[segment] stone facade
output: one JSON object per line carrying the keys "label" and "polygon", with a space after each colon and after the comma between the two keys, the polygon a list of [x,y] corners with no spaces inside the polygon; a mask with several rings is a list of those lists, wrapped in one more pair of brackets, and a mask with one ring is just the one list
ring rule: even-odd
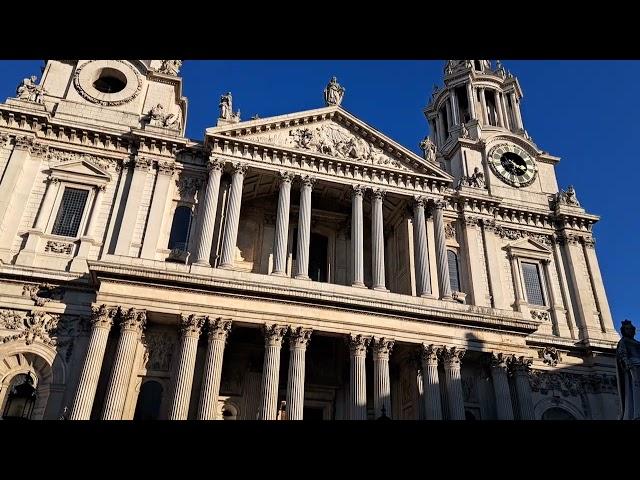
{"label": "stone facade", "polygon": [[[554,168],[560,159],[540,150],[527,133],[520,114],[521,90],[516,77],[485,60],[450,60],[445,65],[444,86],[435,90],[425,111],[431,134],[421,142],[422,158],[342,109],[345,90],[333,77],[324,93],[326,107],[246,122],[233,110],[231,93],[221,96],[219,121],[197,142],[184,137],[187,102],[182,95],[181,61],[48,60],[40,83],[29,77],[0,108],[0,415],[45,419],[374,419],[385,415],[393,419],[614,419],[618,413],[614,351],[618,336],[614,328],[596,256],[592,228],[599,218],[584,211],[573,188],[558,189]],[[34,393],[16,415],[29,387]]]}

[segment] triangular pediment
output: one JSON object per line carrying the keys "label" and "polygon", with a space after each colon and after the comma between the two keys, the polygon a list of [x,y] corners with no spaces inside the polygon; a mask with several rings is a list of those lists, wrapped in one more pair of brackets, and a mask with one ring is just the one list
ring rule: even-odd
{"label": "triangular pediment", "polygon": [[324,108],[262,119],[256,119],[233,124],[221,125],[207,129],[206,135],[210,137],[229,137],[259,145],[299,152],[304,155],[325,156],[334,159],[347,161],[393,171],[426,175],[450,183],[453,178],[436,164],[428,161],[394,141],[340,107],[331,106]]}
{"label": "triangular pediment", "polygon": [[111,177],[109,174],[102,169],[85,160],[79,159],[53,165],[49,168],[54,175],[65,177],[79,177],[90,178],[101,183],[110,181]]}
{"label": "triangular pediment", "polygon": [[553,253],[550,249],[540,242],[527,237],[519,239],[508,244],[505,249],[519,256],[528,255],[534,257],[547,258]]}

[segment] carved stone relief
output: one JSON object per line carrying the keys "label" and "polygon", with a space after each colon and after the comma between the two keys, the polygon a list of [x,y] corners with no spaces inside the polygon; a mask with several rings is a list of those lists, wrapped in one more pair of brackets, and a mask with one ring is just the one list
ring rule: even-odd
{"label": "carved stone relief", "polygon": [[49,240],[46,244],[44,250],[47,253],[52,253],[66,255],[71,255],[73,251],[74,245],[73,243],[54,241]]}
{"label": "carved stone relief", "polygon": [[531,372],[530,379],[531,387],[534,392],[539,392],[542,394],[557,393],[563,396],[575,396],[587,393],[617,393],[617,382],[615,376],[598,374],[580,375],[563,372],[546,372],[538,370]]}
{"label": "carved stone relief", "polygon": [[31,284],[24,285],[22,295],[25,296],[29,296],[37,306],[41,306],[50,301],[61,301],[64,296],[65,290],[64,288],[45,283],[37,285]]}
{"label": "carved stone relief", "polygon": [[144,335],[144,342],[146,347],[144,364],[147,370],[170,371],[173,354],[175,347],[175,338],[163,332],[151,332]]}

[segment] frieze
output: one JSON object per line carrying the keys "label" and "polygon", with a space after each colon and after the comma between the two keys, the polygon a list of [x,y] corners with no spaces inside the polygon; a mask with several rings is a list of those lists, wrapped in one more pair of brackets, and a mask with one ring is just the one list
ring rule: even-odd
{"label": "frieze", "polygon": [[498,225],[493,229],[500,238],[506,238],[510,240],[517,240],[523,238],[529,238],[550,247],[551,245],[551,235],[540,234],[521,230],[512,229]]}
{"label": "frieze", "polygon": [[106,170],[117,167],[118,163],[118,159],[89,154],[56,149],[50,149],[48,153],[48,159],[57,162],[63,165],[70,162],[79,161],[86,161],[101,169]]}
{"label": "frieze", "polygon": [[47,283],[43,283],[41,284],[28,284],[24,285],[22,295],[25,296],[29,296],[34,302],[36,306],[41,306],[50,301],[60,302],[63,298],[65,293],[65,288],[55,286]]}
{"label": "frieze", "polygon": [[544,347],[543,349],[539,349],[538,352],[539,358],[541,358],[545,364],[554,367],[561,361],[561,357],[560,353],[556,348],[552,347]]}
{"label": "frieze", "polygon": [[550,372],[537,370],[530,373],[530,382],[532,391],[547,394],[556,392],[564,396],[575,396],[587,393],[609,393],[613,394],[617,393],[617,382],[614,375],[595,374],[581,375],[564,372]]}
{"label": "frieze", "polygon": [[71,255],[75,244],[71,243],[50,240],[45,244],[44,252],[49,253],[61,254],[66,255]]}
{"label": "frieze", "polygon": [[60,315],[39,311],[34,312],[26,312],[20,316],[17,322],[15,311],[4,315],[0,315],[0,321],[4,322],[4,327],[11,330],[17,330],[18,333],[3,338],[1,343],[6,343],[23,339],[27,345],[31,344],[38,339],[44,343],[52,346],[56,346],[56,341],[55,336],[60,319]]}
{"label": "frieze", "polygon": [[530,314],[532,319],[535,320],[542,322],[548,322],[550,321],[550,317],[549,312],[545,311],[537,310],[530,310]]}

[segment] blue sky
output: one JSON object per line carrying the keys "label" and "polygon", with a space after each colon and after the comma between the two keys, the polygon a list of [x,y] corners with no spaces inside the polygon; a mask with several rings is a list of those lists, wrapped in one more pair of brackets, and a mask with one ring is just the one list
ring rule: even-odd
{"label": "blue sky", "polygon": [[[637,166],[637,139],[640,133],[640,97],[637,80],[640,76],[640,61],[524,61],[502,60],[504,66],[517,76],[524,92],[522,114],[525,127],[540,148],[562,158],[557,170],[558,183],[563,188],[573,183],[580,202],[588,211],[603,217],[594,229],[598,257],[616,327],[625,317],[639,323],[640,289],[636,277],[640,271],[640,225],[635,217],[640,211],[633,198],[636,188],[640,188],[640,173]],[[244,120],[256,114],[264,117],[315,108],[323,106],[323,89],[330,77],[336,75],[346,91],[342,107],[412,150],[419,152],[418,144],[427,132],[427,123],[422,113],[434,84],[441,84],[444,61],[407,61],[212,61],[190,60],[183,63],[184,93],[189,99],[187,137],[201,139],[205,128],[216,124],[220,94],[229,91],[233,92],[234,110],[240,109]],[[40,74],[43,61],[0,61],[0,98],[13,96],[20,80],[28,75]]]}

